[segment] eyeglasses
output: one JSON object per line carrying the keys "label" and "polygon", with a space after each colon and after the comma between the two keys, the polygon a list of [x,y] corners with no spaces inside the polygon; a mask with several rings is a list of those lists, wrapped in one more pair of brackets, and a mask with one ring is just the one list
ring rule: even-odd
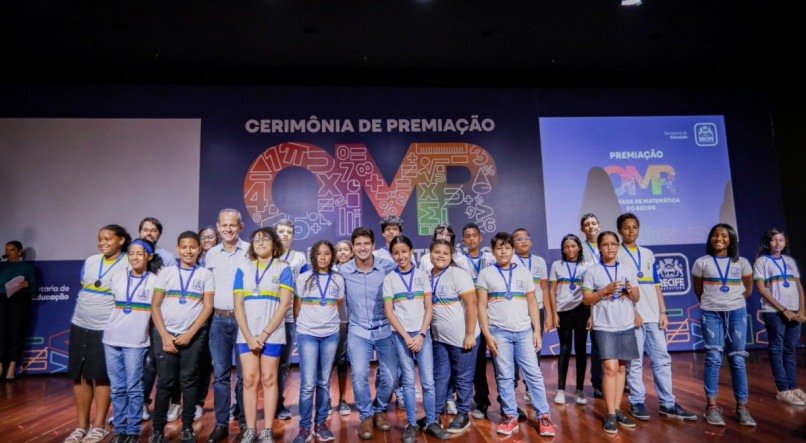
{"label": "eyeglasses", "polygon": [[253,245],[254,244],[267,243],[271,243],[271,239],[267,237],[257,237],[252,240]]}
{"label": "eyeglasses", "polygon": [[525,237],[520,237],[516,239],[515,238],[515,242],[520,243],[525,243],[531,241],[531,237],[527,236]]}

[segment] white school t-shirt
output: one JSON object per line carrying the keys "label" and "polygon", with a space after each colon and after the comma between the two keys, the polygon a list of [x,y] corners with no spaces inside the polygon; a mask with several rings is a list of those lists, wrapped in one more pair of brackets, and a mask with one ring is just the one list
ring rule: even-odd
{"label": "white school t-shirt", "polygon": [[[743,293],[745,289],[741,278],[752,275],[752,269],[749,261],[740,256],[737,262],[733,262],[729,257],[716,257],[707,255],[697,259],[693,265],[692,276],[703,279],[703,291],[699,307],[703,310],[714,311],[730,311],[745,307],[746,303]],[[725,283],[729,289],[727,293],[721,291],[723,279],[727,279]],[[718,271],[714,262],[715,258],[720,267]],[[720,277],[720,269],[723,277]]]}
{"label": "white school t-shirt", "polygon": [[[307,262],[305,255],[302,252],[290,250],[286,253],[281,255],[280,258],[287,262],[292,272],[292,281],[296,282],[302,272],[306,272],[310,267]],[[294,323],[293,312],[293,303],[292,303],[285,315],[284,320],[287,323]],[[295,284],[291,286],[295,288]]]}
{"label": "white school t-shirt", "polygon": [[[456,266],[449,266],[437,276],[429,275],[432,290],[433,314],[431,326],[433,340],[457,347],[463,347],[465,333],[465,305],[461,295],[476,291],[470,273]],[[477,318],[475,319],[474,337],[478,337],[480,330]]]}
{"label": "white school t-shirt", "polygon": [[[583,299],[583,282],[585,271],[590,268],[593,264],[585,261],[575,262],[566,262],[562,260],[553,262],[548,281],[556,283],[556,294],[557,312],[563,312],[571,310],[582,304]],[[570,289],[573,283],[574,289]]]}
{"label": "white school t-shirt", "polygon": [[588,263],[595,264],[601,262],[601,257],[600,252],[598,249],[598,243],[591,243],[586,239],[582,241],[583,260]]}
{"label": "white school t-shirt", "polygon": [[[655,257],[651,250],[641,246],[637,246],[637,248],[631,248],[621,245],[618,252],[617,259],[620,264],[627,267],[631,267],[638,279],[640,298],[636,305],[637,310],[645,323],[658,323],[660,311],[657,293],[657,289],[660,285],[655,266]],[[639,270],[643,274],[642,278],[637,276]],[[640,270],[637,267],[637,262],[640,263]]]}
{"label": "white school t-shirt", "polygon": [[345,285],[343,277],[338,272],[331,272],[327,274],[314,274],[312,269],[301,274],[296,281],[296,297],[301,301],[300,310],[296,322],[296,333],[320,337],[326,337],[338,332],[340,323],[338,307],[338,301],[345,298]]}
{"label": "white school t-shirt", "polygon": [[[111,288],[114,295],[114,301],[115,305],[103,334],[103,343],[111,346],[133,348],[142,348],[150,346],[150,339],[148,331],[151,318],[151,306],[154,285],[157,278],[154,274],[147,272],[141,277],[130,276],[129,272],[124,273],[117,273],[112,277]],[[127,301],[127,291],[132,297],[131,301]]]}
{"label": "white school t-shirt", "polygon": [[548,278],[547,264],[543,258],[534,254],[530,254],[528,258],[521,257],[517,254],[515,254],[513,260],[514,263],[520,264],[528,269],[533,277],[533,281],[536,293],[536,298],[538,302],[538,308],[543,310],[543,294],[541,284],[541,282],[547,282]]}
{"label": "white school t-shirt", "polygon": [[[600,300],[592,308],[593,329],[598,331],[617,332],[635,328],[634,303],[622,294],[618,299],[609,298]],[[583,291],[597,291],[610,284],[611,281],[628,279],[632,287],[637,287],[637,277],[632,267],[627,267],[617,262],[616,266],[608,266],[607,271],[602,263],[595,265],[586,270],[583,280]]]}
{"label": "white school t-shirt", "polygon": [[[773,298],[786,308],[797,313],[800,307],[799,289],[795,280],[800,278],[798,268],[794,259],[789,256],[784,255],[777,260],[770,256],[762,256],[756,259],[753,266],[754,270],[754,281],[762,280],[772,295]],[[778,312],[778,310],[766,301],[765,297],[761,297],[761,304],[763,312]],[[788,281],[788,287],[783,286]],[[786,278],[784,278],[784,270],[786,273]]]}
{"label": "white school t-shirt", "polygon": [[[162,268],[157,277],[154,290],[164,292],[165,295],[161,307],[161,311],[166,329],[170,334],[182,334],[187,332],[200,315],[203,309],[203,294],[207,292],[215,292],[215,284],[212,272],[208,269],[197,265],[192,269],[180,268],[178,265]],[[183,297],[183,283],[186,291]]]}
{"label": "white school t-shirt", "polygon": [[[489,326],[512,332],[521,332],[531,328],[531,320],[528,309],[526,294],[535,291],[535,287],[532,276],[526,267],[513,262],[508,269],[500,269],[498,264],[482,269],[476,282],[476,287],[487,291],[487,312]],[[506,290],[509,281],[509,291]]]}
{"label": "white school t-shirt", "polygon": [[[292,294],[295,292],[292,270],[285,261],[276,258],[271,261],[266,269],[261,269],[258,275],[257,261],[252,261],[240,267],[236,273],[233,288],[233,295],[243,297],[246,317],[249,332],[254,336],[260,335],[269,323],[280,306],[280,288],[288,289]],[[266,343],[277,344],[285,344],[285,325],[282,321],[280,325],[268,338]],[[239,327],[236,343],[247,343],[243,333]]]}
{"label": "white school t-shirt", "polygon": [[[412,267],[407,273],[403,273],[397,268],[385,276],[383,284],[383,301],[389,300],[393,302],[393,312],[407,332],[419,332],[422,325],[425,310],[424,297],[431,297],[430,281],[427,275],[420,269]],[[411,285],[410,292],[407,285]]]}
{"label": "white school t-shirt", "polygon": [[[114,308],[114,297],[111,287],[111,279],[117,274],[127,274],[128,255],[122,253],[117,260],[109,261],[103,260],[103,254],[94,255],[86,259],[80,274],[81,284],[74,313],[71,322],[77,326],[92,330],[100,331],[106,327],[111,313]],[[97,280],[101,281],[100,287],[94,285]]]}
{"label": "white school t-shirt", "polygon": [[493,255],[489,252],[483,251],[479,256],[474,258],[468,253],[464,254],[467,261],[470,266],[469,272],[474,281],[477,281],[480,271],[486,267],[494,265],[496,261]]}

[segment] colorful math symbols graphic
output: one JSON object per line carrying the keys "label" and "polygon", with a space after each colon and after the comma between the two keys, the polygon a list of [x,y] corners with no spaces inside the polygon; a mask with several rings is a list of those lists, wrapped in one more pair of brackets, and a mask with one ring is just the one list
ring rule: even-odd
{"label": "colorful math symbols graphic", "polygon": [[[410,145],[391,183],[387,183],[365,144],[337,144],[334,156],[317,146],[305,143],[283,143],[269,148],[258,156],[247,171],[244,183],[244,202],[253,222],[260,226],[269,225],[282,218],[293,219],[297,225],[296,238],[303,239],[335,224],[339,236],[349,235],[354,228],[362,225],[363,212],[362,193],[366,193],[378,216],[401,215],[412,195],[416,191],[418,234],[424,236],[430,235],[437,224],[448,222],[448,210],[455,207],[462,208],[469,221],[476,222],[485,233],[496,231],[495,214],[488,201],[496,183],[497,173],[495,162],[486,150],[479,146],[467,143],[415,143]],[[294,214],[276,205],[273,196],[273,184],[279,172],[289,167],[300,167],[309,171],[317,179],[316,211],[305,214]],[[448,168],[463,167],[470,171],[470,180],[464,183],[448,183]]]}
{"label": "colorful math symbols graphic", "polygon": [[604,168],[607,173],[614,181],[614,187],[617,197],[628,196],[637,196],[639,191],[649,189],[654,197],[666,194],[676,194],[676,189],[674,185],[675,175],[675,169],[670,165],[649,165],[642,177],[635,165],[620,166],[616,165],[612,165]]}

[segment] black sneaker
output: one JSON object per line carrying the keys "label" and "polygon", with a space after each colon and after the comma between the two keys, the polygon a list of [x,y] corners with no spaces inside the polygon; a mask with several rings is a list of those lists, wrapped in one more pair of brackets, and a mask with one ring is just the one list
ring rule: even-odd
{"label": "black sneaker", "polygon": [[415,443],[417,440],[419,429],[417,426],[407,425],[402,435],[402,443]]}
{"label": "black sneaker", "polygon": [[650,416],[648,411],[643,403],[636,403],[630,405],[630,411],[631,415],[637,419],[644,421],[650,421]]}
{"label": "black sneaker", "polygon": [[607,415],[604,422],[603,429],[606,433],[613,434],[618,433],[617,423],[617,419],[615,414],[610,414],[612,415]]}
{"label": "black sneaker", "polygon": [[223,440],[227,439],[229,435],[228,426],[216,426],[209,436],[207,442],[210,443],[218,443]]}
{"label": "black sneaker", "polygon": [[188,427],[183,429],[181,435],[181,443],[195,443],[196,441],[196,437],[194,432],[193,429]]}
{"label": "black sneaker", "polygon": [[276,418],[282,420],[290,420],[292,416],[292,414],[290,410],[284,405],[280,404],[275,415]]}
{"label": "black sneaker", "polygon": [[470,421],[468,415],[464,413],[457,413],[448,428],[446,432],[453,433],[459,433],[463,431],[469,427]]}
{"label": "black sneaker", "polygon": [[440,440],[447,440],[450,436],[448,432],[442,427],[440,423],[435,421],[427,426],[424,431]]}
{"label": "black sneaker", "polygon": [[594,388],[593,391],[593,397],[597,399],[604,399],[604,395],[601,389],[599,388]]}
{"label": "black sneaker", "polygon": [[697,415],[684,409],[676,402],[672,407],[668,408],[660,406],[659,410],[659,414],[666,417],[692,421],[697,421]]}
{"label": "black sneaker", "polygon": [[165,435],[164,437],[164,432],[160,431],[154,431],[150,437],[149,439],[149,443],[162,443],[166,442]]}
{"label": "black sneaker", "polygon": [[634,421],[628,416],[620,411],[616,411],[616,419],[618,423],[619,424],[625,427],[630,428],[634,428],[636,425],[635,421]]}
{"label": "black sneaker", "polygon": [[129,435],[123,434],[115,434],[115,435],[111,441],[111,443],[129,443],[131,439]]}

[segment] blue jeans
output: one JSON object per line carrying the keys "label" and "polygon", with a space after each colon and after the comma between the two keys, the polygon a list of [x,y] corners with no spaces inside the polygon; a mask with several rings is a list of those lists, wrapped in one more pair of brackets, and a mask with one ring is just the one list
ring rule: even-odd
{"label": "blue jeans", "polygon": [[[216,418],[216,426],[223,426],[228,427],[231,401],[231,371],[233,359],[233,353],[236,348],[236,343],[238,331],[238,326],[234,317],[229,317],[214,315],[210,327],[209,346],[214,368],[214,406]],[[236,358],[237,377],[236,388],[236,400],[239,405],[243,404],[242,398],[243,392],[242,372],[240,366],[240,359]],[[242,407],[238,419],[244,429],[245,423]]]}
{"label": "blue jeans", "polygon": [[143,385],[143,366],[145,355],[149,348],[133,348],[104,345],[105,351],[105,356],[111,391],[111,399],[114,413],[113,422],[116,434],[139,435],[141,430],[144,398]]}
{"label": "blue jeans", "polygon": [[469,350],[447,344],[435,340],[432,341],[434,361],[435,405],[439,405],[440,411],[445,404],[450,386],[454,389],[457,395],[457,411],[461,414],[468,414],[472,403],[473,385],[476,358],[479,344],[477,339],[475,346]]}
{"label": "blue jeans", "polygon": [[767,332],[769,357],[773,375],[778,391],[787,391],[797,388],[797,347],[799,343],[801,331],[801,322],[787,320],[782,313],[763,312],[763,318]]}
{"label": "blue jeans", "polygon": [[673,407],[676,399],[672,393],[672,381],[671,358],[668,352],[665,332],[659,328],[659,323],[652,322],[644,323],[643,327],[635,328],[635,333],[639,351],[639,358],[631,361],[628,368],[627,383],[629,390],[629,400],[630,404],[645,403],[646,390],[643,381],[643,357],[645,352],[649,357],[652,365],[653,376],[660,405],[669,408]]}
{"label": "blue jeans", "polygon": [[513,332],[491,327],[490,332],[496,342],[498,351],[497,356],[493,358],[496,369],[496,379],[504,413],[511,417],[517,417],[517,403],[515,395],[514,378],[516,363],[522,373],[525,384],[528,387],[532,404],[538,416],[551,413],[547,402],[543,377],[538,362],[532,338],[533,334],[532,328],[519,332]]}
{"label": "blue jeans", "polygon": [[[408,425],[416,426],[416,398],[415,389],[416,377],[414,365],[416,360],[418,366],[423,392],[423,402],[427,424],[437,421],[435,404],[434,379],[434,367],[432,343],[430,331],[427,331],[421,349],[416,354],[409,350],[403,337],[397,333],[393,333],[395,346],[397,351],[400,370],[402,377],[402,387]],[[409,332],[410,338],[419,335],[419,331]]]}
{"label": "blue jeans", "polygon": [[339,332],[329,336],[321,337],[298,333],[296,342],[299,354],[300,382],[299,409],[300,419],[300,428],[311,430],[312,414],[314,403],[314,389],[316,393],[316,424],[319,425],[325,422],[330,404],[330,378],[339,342]]}
{"label": "blue jeans", "polygon": [[[396,384],[395,379],[392,375],[397,373],[398,361],[392,336],[374,340],[362,338],[352,333],[348,333],[348,349],[352,370],[351,376],[356,406],[359,412],[359,417],[362,421],[377,413],[382,413],[386,407]],[[381,379],[376,392],[376,399],[372,400],[369,384],[370,366],[373,350],[377,351],[380,370],[378,375]]]}
{"label": "blue jeans", "polygon": [[723,359],[723,353],[727,353],[730,369],[734,395],[737,403],[746,404],[749,395],[745,361],[748,354],[745,350],[747,330],[747,315],[745,307],[734,310],[721,312],[702,310],[702,326],[706,352],[705,359],[704,374],[705,392],[708,398],[713,399],[718,397],[719,374]]}

